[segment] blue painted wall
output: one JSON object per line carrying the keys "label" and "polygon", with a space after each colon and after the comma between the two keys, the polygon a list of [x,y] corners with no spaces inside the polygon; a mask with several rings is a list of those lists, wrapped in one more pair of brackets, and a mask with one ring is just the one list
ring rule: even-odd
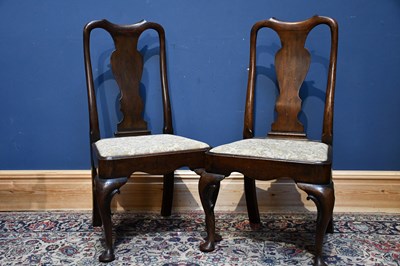
{"label": "blue painted wall", "polygon": [[[400,77],[400,4],[399,0],[341,1],[258,0],[248,1],[231,0],[209,1],[188,0],[170,1],[155,0],[139,1],[65,1],[41,0],[35,1],[1,0],[0,8],[0,169],[89,169],[88,119],[82,45],[82,28],[88,21],[105,18],[116,23],[130,24],[143,18],[162,24],[166,30],[169,80],[176,133],[217,145],[241,138],[249,51],[249,31],[254,22],[274,16],[283,20],[302,20],[316,14],[334,17],[340,25],[340,36],[336,93],[334,168],[340,170],[351,169],[374,170],[400,170]],[[305,107],[312,112],[311,104],[321,107],[322,101],[320,88],[324,88],[325,64],[327,60],[325,45],[329,42],[325,28],[318,29],[308,40],[310,53],[319,60],[306,80]],[[269,129],[270,122],[263,123],[273,116],[273,110],[262,111],[263,107],[271,104],[271,99],[276,93],[269,63],[264,67],[259,66],[258,93],[256,135],[264,135]],[[106,91],[113,91],[115,84],[109,77],[109,67],[104,61],[112,46],[110,39],[99,31],[93,35],[102,45],[94,54],[96,73],[104,73],[96,82]],[[155,79],[150,77],[150,70],[156,67],[157,57],[148,52],[144,84],[148,100],[158,96],[157,74]],[[260,38],[259,60],[270,60],[272,51],[276,50],[279,44],[275,36],[266,32]],[[319,135],[320,125],[313,126],[311,122],[321,117],[302,113],[301,119],[307,126],[311,138]],[[105,135],[113,131],[107,125],[118,116],[103,116]],[[146,117],[160,111],[148,101]],[[101,105],[113,108],[115,101],[108,102],[101,98]],[[149,126],[156,132],[161,128],[152,119]],[[151,41],[154,36],[150,33],[143,38]],[[140,47],[150,51],[156,46]]]}

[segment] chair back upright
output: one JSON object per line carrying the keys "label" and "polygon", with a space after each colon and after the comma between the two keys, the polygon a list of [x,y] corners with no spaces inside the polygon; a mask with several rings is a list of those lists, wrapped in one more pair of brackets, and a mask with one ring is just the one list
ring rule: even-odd
{"label": "chair back upright", "polygon": [[279,36],[281,43],[281,47],[275,56],[275,68],[279,90],[279,94],[275,104],[276,118],[271,126],[271,130],[268,134],[269,137],[300,138],[307,138],[304,128],[298,117],[302,107],[302,101],[299,96],[299,92],[307,74],[310,66],[311,60],[310,52],[305,48],[305,44],[310,31],[320,24],[324,24],[329,26],[331,35],[331,43],[324,111],[322,134],[321,141],[327,144],[332,144],[333,132],[333,109],[337,56],[338,34],[338,27],[336,21],[327,17],[315,16],[307,20],[299,22],[283,22],[273,18],[257,22],[251,29],[250,44],[250,57],[245,114],[243,136],[245,138],[250,138],[254,137],[254,104],[256,69],[256,57],[257,35],[260,29],[265,28],[269,28],[275,31]]}
{"label": "chair back upright", "polygon": [[160,69],[163,107],[163,133],[168,134],[173,134],[172,120],[168,86],[166,65],[165,34],[163,27],[156,23],[143,21],[130,25],[120,25],[114,24],[106,20],[99,20],[88,23],[84,29],[84,54],[90,121],[90,138],[92,144],[100,139],[99,121],[98,114],[91,59],[90,52],[90,39],[92,30],[99,28],[108,32],[111,36],[113,40],[115,48],[110,58],[111,69],[120,91],[120,110],[122,114],[122,119],[118,123],[116,131],[114,135],[118,137],[123,136],[134,136],[151,134],[146,122],[143,117],[143,111],[144,107],[143,100],[140,94],[140,84],[142,76],[144,63],[142,54],[139,52],[137,47],[139,38],[143,32],[150,29],[155,30],[158,34],[159,39]]}

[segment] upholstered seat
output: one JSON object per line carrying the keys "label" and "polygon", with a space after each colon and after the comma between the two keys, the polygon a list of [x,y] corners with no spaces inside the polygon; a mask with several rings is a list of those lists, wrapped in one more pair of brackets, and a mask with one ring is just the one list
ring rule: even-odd
{"label": "upholstered seat", "polygon": [[115,158],[146,155],[150,155],[173,152],[195,150],[209,148],[208,144],[198,141],[179,136],[168,134],[156,134],[154,135],[149,135],[129,137],[111,138],[101,139],[94,144],[99,156],[105,158]]}
{"label": "upholstered seat", "polygon": [[328,158],[328,148],[329,146],[324,143],[313,141],[304,140],[284,139],[260,138],[254,138],[252,139],[246,139],[219,146],[210,150],[210,153],[249,157],[264,158],[280,160],[284,160],[306,162],[325,162]]}

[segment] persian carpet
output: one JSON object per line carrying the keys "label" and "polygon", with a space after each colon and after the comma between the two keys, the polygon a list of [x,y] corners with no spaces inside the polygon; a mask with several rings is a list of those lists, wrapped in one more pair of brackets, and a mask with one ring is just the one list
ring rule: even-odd
{"label": "persian carpet", "polygon": [[[0,212],[0,265],[159,265],[170,266],[207,265],[312,265],[316,213],[262,213],[262,227],[256,230],[251,230],[246,213],[234,213],[216,212],[216,227],[224,239],[217,244],[215,252],[204,253],[199,250],[199,245],[205,236],[204,216],[202,212],[178,213],[166,218],[154,213],[117,213],[113,215],[116,260],[108,264],[98,263],[98,257],[103,249],[103,229],[91,227],[91,212]],[[400,215],[340,213],[334,215],[334,233],[326,235],[324,246],[324,259],[330,265],[400,265]]]}

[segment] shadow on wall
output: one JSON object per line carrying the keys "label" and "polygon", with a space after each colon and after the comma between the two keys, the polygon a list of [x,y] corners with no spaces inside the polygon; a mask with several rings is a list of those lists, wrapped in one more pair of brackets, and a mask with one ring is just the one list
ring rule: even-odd
{"label": "shadow on wall", "polygon": [[[137,173],[131,177],[125,185],[121,187],[121,194],[117,194],[112,201],[112,209],[121,209],[127,211],[150,212],[148,211],[159,213],[161,212],[163,188],[163,175],[150,175],[143,173]],[[188,179],[175,173],[174,185],[174,189],[172,210],[172,214],[181,211],[191,211],[194,209],[201,208],[192,193],[197,193],[198,178],[190,178]]]}
{"label": "shadow on wall", "polygon": [[[309,209],[305,207],[304,200],[302,194],[297,190],[296,185],[292,180],[288,179],[280,179],[270,182],[256,181],[257,191],[257,195],[258,205],[260,213],[289,212],[309,212]],[[245,195],[244,192],[235,211],[241,211],[239,212],[247,211]]]}

